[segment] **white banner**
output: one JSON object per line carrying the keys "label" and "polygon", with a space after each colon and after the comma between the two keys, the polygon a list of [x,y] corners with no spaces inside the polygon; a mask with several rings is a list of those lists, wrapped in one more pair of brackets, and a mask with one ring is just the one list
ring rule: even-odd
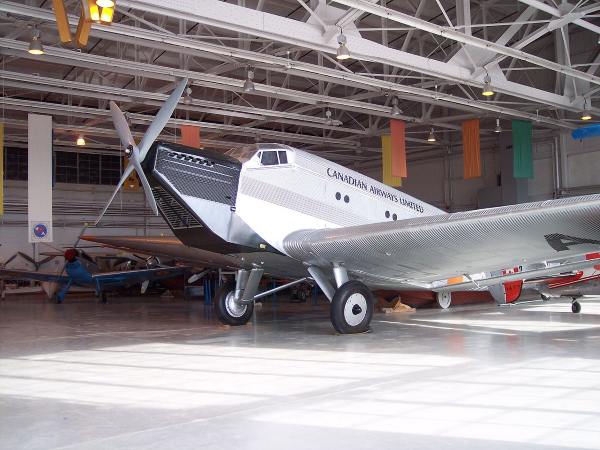
{"label": "white banner", "polygon": [[52,242],[52,116],[28,114],[28,204],[29,242]]}

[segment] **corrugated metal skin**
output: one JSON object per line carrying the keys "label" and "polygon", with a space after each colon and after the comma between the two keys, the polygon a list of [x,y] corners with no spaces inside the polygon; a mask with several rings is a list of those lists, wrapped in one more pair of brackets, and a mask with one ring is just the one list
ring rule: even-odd
{"label": "corrugated metal skin", "polygon": [[202,225],[176,200],[161,187],[156,187],[151,189],[158,207],[172,229],[180,229],[202,227]]}
{"label": "corrugated metal skin", "polygon": [[181,194],[234,206],[236,199],[239,176],[239,170],[195,155],[159,148],[156,156],[155,170],[168,179]]}
{"label": "corrugated metal skin", "polygon": [[[294,233],[284,243],[285,252],[294,258],[320,265],[342,262],[351,273],[358,274],[374,285],[392,288],[402,282],[415,283],[429,282],[467,273],[477,273],[587,253],[600,250],[600,195],[590,196],[511,206],[368,225]],[[557,244],[566,246],[563,251],[556,251]]]}

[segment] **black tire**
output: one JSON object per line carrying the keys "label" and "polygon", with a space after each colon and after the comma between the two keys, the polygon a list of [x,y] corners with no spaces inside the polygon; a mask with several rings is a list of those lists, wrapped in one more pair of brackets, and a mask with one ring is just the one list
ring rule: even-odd
{"label": "black tire", "polygon": [[300,301],[302,302],[306,302],[307,298],[307,291],[303,289],[302,288],[299,292]]}
{"label": "black tire", "polygon": [[108,303],[107,295],[106,292],[101,292],[100,297],[101,303],[106,304]]}
{"label": "black tire", "polygon": [[224,324],[233,326],[237,326],[246,324],[252,316],[254,307],[254,301],[246,305],[239,305],[233,301],[233,297],[236,285],[236,281],[230,281],[223,284],[217,289],[214,299],[215,312],[219,320]]}
{"label": "black tire", "polygon": [[575,300],[575,301],[572,302],[572,308],[571,308],[573,313],[580,313],[581,309],[581,306],[579,302]]}
{"label": "black tire", "polygon": [[341,334],[351,334],[360,333],[368,331],[370,322],[372,318],[374,301],[373,296],[370,290],[364,283],[354,280],[344,283],[336,292],[330,306],[330,316],[332,324],[336,331]]}

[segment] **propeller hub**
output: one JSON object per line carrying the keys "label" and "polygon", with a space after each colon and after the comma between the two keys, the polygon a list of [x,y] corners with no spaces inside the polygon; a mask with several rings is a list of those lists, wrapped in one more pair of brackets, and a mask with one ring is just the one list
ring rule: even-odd
{"label": "propeller hub", "polygon": [[128,159],[131,158],[131,157],[133,153],[133,147],[132,145],[128,145],[125,149],[124,151],[125,155]]}
{"label": "propeller hub", "polygon": [[74,249],[68,249],[65,253],[64,255],[65,259],[69,262],[74,262],[76,259],[77,255],[77,251]]}

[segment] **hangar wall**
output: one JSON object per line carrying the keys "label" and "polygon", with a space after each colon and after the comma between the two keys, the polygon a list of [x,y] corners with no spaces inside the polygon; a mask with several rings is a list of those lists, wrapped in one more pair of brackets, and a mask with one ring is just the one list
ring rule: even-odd
{"label": "hangar wall", "polygon": [[[501,164],[499,148],[495,145],[482,150],[482,178],[463,180],[463,170],[462,147],[454,144],[446,156],[415,161],[408,156],[408,178],[404,180],[401,190],[417,198],[452,212],[474,209],[478,207],[478,193],[480,189],[486,189],[498,186],[498,177],[501,173]],[[528,180],[528,190],[530,201],[539,201],[552,199],[556,197],[582,195],[600,192],[600,181],[596,170],[600,153],[600,138],[587,139],[582,141],[573,140],[569,133],[565,133],[558,138],[542,136],[534,138],[534,178]],[[370,168],[361,172],[380,181],[382,177],[380,168]],[[559,178],[553,160],[557,159]]]}

